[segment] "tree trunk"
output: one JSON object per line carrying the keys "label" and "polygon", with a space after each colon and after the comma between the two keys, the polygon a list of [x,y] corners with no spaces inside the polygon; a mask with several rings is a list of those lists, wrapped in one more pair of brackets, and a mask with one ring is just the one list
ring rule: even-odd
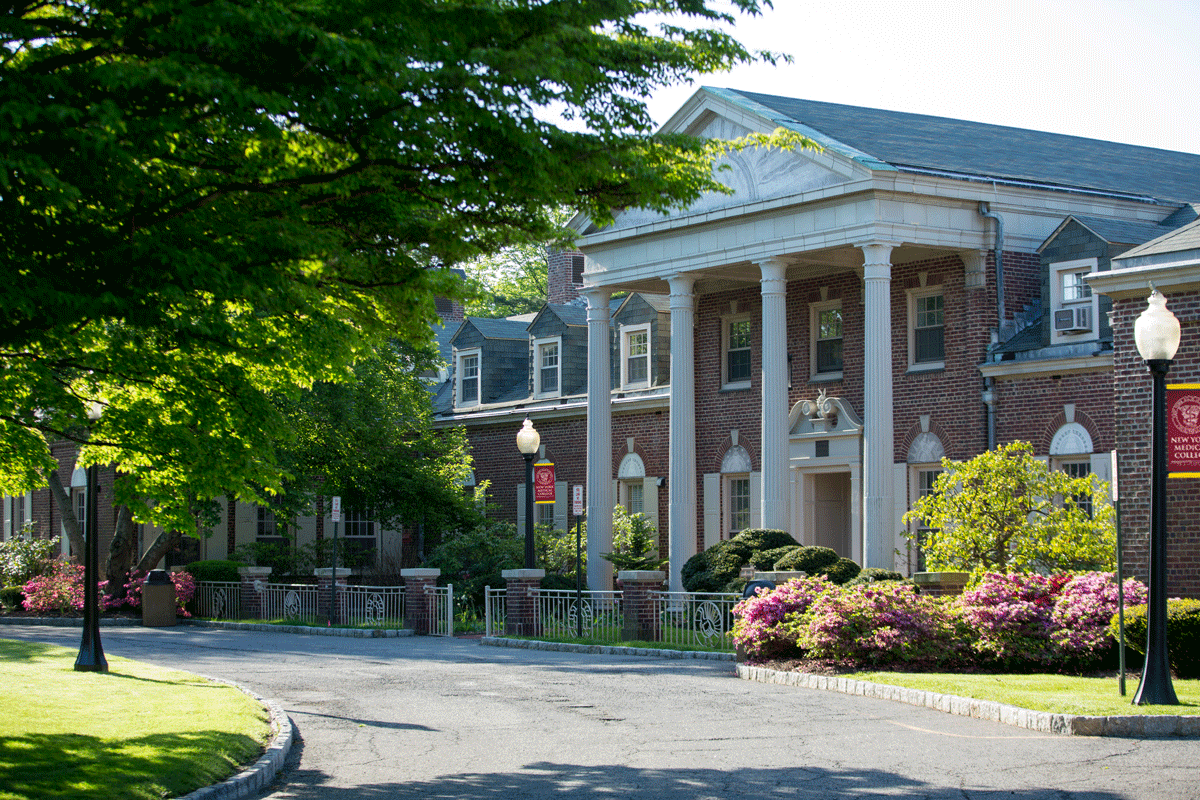
{"label": "tree trunk", "polygon": [[136,569],[140,572],[149,572],[159,560],[163,558],[170,549],[178,544],[182,537],[180,531],[164,531],[158,536],[138,562]]}
{"label": "tree trunk", "polygon": [[82,556],[85,546],[83,531],[72,504],[70,495],[59,478],[56,471],[51,470],[44,474],[62,518],[62,524],[68,537],[74,552]]}
{"label": "tree trunk", "polygon": [[137,539],[137,530],[128,506],[121,506],[117,511],[114,534],[106,560],[105,575],[108,582],[106,592],[109,596],[121,598],[126,596],[125,586],[127,574],[136,557]]}

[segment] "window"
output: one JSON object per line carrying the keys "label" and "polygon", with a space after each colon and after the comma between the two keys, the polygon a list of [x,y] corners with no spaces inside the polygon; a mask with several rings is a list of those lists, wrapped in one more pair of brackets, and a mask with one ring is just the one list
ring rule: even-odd
{"label": "window", "polygon": [[929,289],[914,290],[909,293],[909,367],[921,369],[944,367],[944,295],[941,288]]}
{"label": "window", "polygon": [[[1086,461],[1068,461],[1059,463],[1059,468],[1073,478],[1085,478],[1092,474],[1090,459]],[[1093,511],[1093,497],[1089,494],[1082,494],[1075,497],[1076,504],[1088,517],[1092,517]]]}
{"label": "window", "polygon": [[650,348],[650,325],[644,325],[633,328],[623,328],[622,333],[622,384],[624,388],[636,388],[649,386]]}
{"label": "window", "polygon": [[560,354],[561,342],[559,338],[544,340],[535,340],[534,347],[535,369],[535,384],[534,388],[535,396],[541,397],[558,395],[560,391]]}
{"label": "window", "polygon": [[1080,337],[1094,336],[1098,330],[1099,298],[1092,293],[1091,287],[1086,281],[1086,277],[1097,269],[1098,261],[1094,258],[1050,264],[1051,318],[1052,343],[1062,343],[1077,341]]}
{"label": "window", "polygon": [[376,545],[376,528],[371,510],[348,508],[343,511],[344,522],[343,527],[345,542],[345,554],[350,566],[358,566],[370,561]]}
{"label": "window", "polygon": [[749,318],[723,320],[724,378],[723,384],[727,388],[749,388],[751,380],[751,347],[752,323]]}
{"label": "window", "polygon": [[534,505],[536,509],[535,525],[540,526],[545,526],[551,528],[555,527],[555,503],[538,503]]}
{"label": "window", "polygon": [[11,527],[10,536],[15,539],[21,537],[26,520],[25,513],[25,495],[19,495],[11,499]]}
{"label": "window", "polygon": [[478,405],[480,401],[480,353],[478,349],[459,352],[457,356],[457,405],[462,406]]}
{"label": "window", "polygon": [[585,265],[585,256],[577,254],[572,256],[572,279],[574,284],[582,284]]}
{"label": "window", "polygon": [[[915,472],[915,501],[934,494],[936,481],[942,470],[938,468],[918,468]],[[925,520],[918,520],[915,524],[915,529],[917,545],[916,552],[916,559],[914,571],[926,571],[924,552],[925,543],[929,533],[933,530],[925,524]]]}
{"label": "window", "polygon": [[257,507],[257,522],[256,535],[258,539],[273,539],[282,535],[277,529],[278,528],[276,516],[269,507],[261,505]]}
{"label": "window", "polygon": [[840,300],[811,305],[812,351],[813,377],[820,379],[836,379],[841,377],[843,366],[843,324]]}
{"label": "window", "polygon": [[637,514],[644,513],[644,486],[642,480],[623,482],[623,505],[630,514]]}
{"label": "window", "polygon": [[727,479],[727,496],[729,501],[727,539],[751,526],[750,483],[749,475],[729,475]]}
{"label": "window", "polygon": [[86,488],[72,490],[76,493],[74,497],[75,503],[75,512],[81,535],[87,536],[86,524],[87,520],[87,503]]}

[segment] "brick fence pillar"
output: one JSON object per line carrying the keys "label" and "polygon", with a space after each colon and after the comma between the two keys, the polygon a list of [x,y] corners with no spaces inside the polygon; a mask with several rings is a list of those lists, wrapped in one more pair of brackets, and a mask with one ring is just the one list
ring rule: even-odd
{"label": "brick fence pillar", "polygon": [[263,594],[271,572],[271,567],[259,567],[250,566],[238,568],[241,584],[240,596],[241,600],[240,614],[242,619],[261,619],[263,611]]}
{"label": "brick fence pillar", "polygon": [[434,609],[435,605],[431,591],[440,575],[440,569],[432,568],[410,568],[401,570],[401,576],[404,580],[405,590],[404,615],[404,625],[418,635],[428,635],[434,626]]}
{"label": "brick fence pillar", "polygon": [[536,636],[541,634],[540,617],[538,613],[538,601],[541,579],[546,575],[543,569],[515,569],[502,571],[502,576],[506,581],[506,612],[505,633],[509,635],[526,636]]}
{"label": "brick fence pillar", "polygon": [[622,592],[622,607],[623,621],[622,640],[651,641],[658,641],[660,637],[660,619],[654,594],[663,590],[666,573],[662,571],[633,570],[618,572],[618,586]]}
{"label": "brick fence pillar", "polygon": [[918,572],[913,574],[912,579],[922,594],[933,596],[956,596],[962,594],[969,578],[969,574],[964,572]]}
{"label": "brick fence pillar", "polygon": [[347,624],[348,619],[346,594],[347,578],[350,572],[349,568],[339,567],[337,573],[337,584],[336,609],[334,614],[330,614],[330,604],[333,575],[333,568],[314,568],[314,575],[318,578],[317,607],[317,613],[318,617],[331,620],[335,624]]}

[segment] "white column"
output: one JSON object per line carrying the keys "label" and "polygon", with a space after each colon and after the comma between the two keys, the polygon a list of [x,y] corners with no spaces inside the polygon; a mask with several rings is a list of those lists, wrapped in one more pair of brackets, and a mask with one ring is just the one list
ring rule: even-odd
{"label": "white column", "polygon": [[671,324],[669,450],[669,591],[682,592],[681,567],[696,551],[696,478],[694,376],[694,277],[678,274],[669,278]]}
{"label": "white column", "polygon": [[785,261],[773,258],[761,262],[762,336],[761,486],[762,528],[789,530],[788,423],[787,336]]}
{"label": "white column", "polygon": [[608,591],[613,588],[612,564],[600,554],[612,552],[613,473],[612,462],[609,303],[611,293],[608,289],[594,288],[582,292],[587,301],[588,341],[587,471],[587,553],[588,587],[592,590]]}
{"label": "white column", "polygon": [[864,356],[863,545],[862,550],[863,566],[892,568],[891,548],[898,520],[893,519],[892,470],[894,460],[891,290],[890,244],[873,243],[860,246],[864,254]]}

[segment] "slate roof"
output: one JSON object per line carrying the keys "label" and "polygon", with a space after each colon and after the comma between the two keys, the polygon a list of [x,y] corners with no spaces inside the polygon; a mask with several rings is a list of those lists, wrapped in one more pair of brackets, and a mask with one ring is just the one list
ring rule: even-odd
{"label": "slate roof", "polygon": [[528,320],[495,319],[487,318],[468,317],[464,322],[470,322],[479,332],[482,336],[488,339],[528,339],[527,329]]}
{"label": "slate roof", "polygon": [[571,326],[586,327],[587,323],[587,308],[571,305],[546,303],[539,314],[549,312],[554,314],[565,324]]}
{"label": "slate roof", "polygon": [[1073,215],[1074,218],[1106,242],[1113,244],[1130,244],[1135,245],[1147,242],[1163,234],[1168,228],[1160,224],[1121,220],[1115,220]]}
{"label": "slate roof", "polygon": [[1200,218],[1120,255],[1119,259],[1123,261],[1145,256],[1160,255],[1196,250],[1200,250]]}
{"label": "slate roof", "polygon": [[829,149],[846,151],[839,143],[859,152],[848,153],[876,169],[890,167],[902,170],[951,172],[966,177],[993,178],[1148,197],[1168,202],[1200,201],[1200,155],[932,116],[857,107],[725,89],[708,89],[715,94],[775,120],[779,124],[811,135]]}

